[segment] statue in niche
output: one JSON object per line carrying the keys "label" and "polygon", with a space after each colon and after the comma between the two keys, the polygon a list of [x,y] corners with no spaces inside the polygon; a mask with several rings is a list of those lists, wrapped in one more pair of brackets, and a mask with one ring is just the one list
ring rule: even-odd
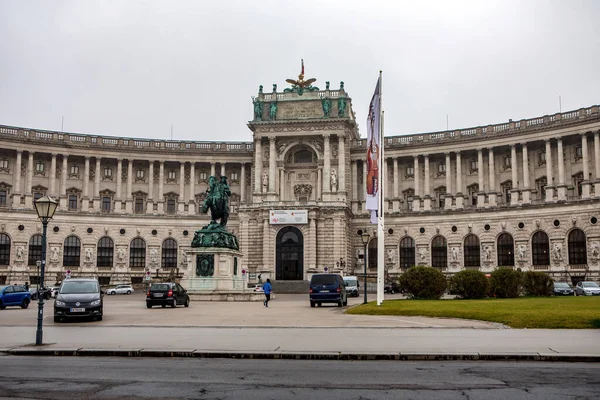
{"label": "statue in niche", "polygon": [[425,261],[427,257],[427,249],[423,247],[422,246],[419,250],[419,257],[421,261]]}
{"label": "statue in niche", "polygon": [[24,248],[23,246],[18,246],[16,249],[16,259],[17,261],[21,261],[23,260]]}
{"label": "statue in niche", "polygon": [[519,261],[524,261],[525,259],[526,247],[524,244],[520,244],[518,247],[518,257]]}
{"label": "statue in niche", "polygon": [[458,248],[456,247],[452,247],[452,261],[457,262],[458,260]]}
{"label": "statue in niche", "polygon": [[263,102],[262,102],[257,98],[256,98],[253,103],[254,103],[254,120],[256,121],[260,121],[262,120],[263,108]]}
{"label": "statue in niche", "polygon": [[270,120],[276,120],[277,111],[277,107],[278,107],[277,101],[274,101],[270,103],[269,108],[269,114]]}
{"label": "statue in niche", "polygon": [[331,184],[331,190],[332,192],[336,192],[337,190],[337,186],[338,182],[337,177],[337,173],[336,169],[332,169],[331,174],[330,182]]}
{"label": "statue in niche", "polygon": [[598,258],[600,255],[600,247],[598,242],[592,242],[591,247],[591,258],[594,259],[598,259]]}
{"label": "statue in niche", "polygon": [[484,261],[488,262],[491,261],[491,249],[489,245],[485,245],[487,246],[481,246],[483,247],[483,251]]}
{"label": "statue in niche", "polygon": [[562,245],[559,243],[554,243],[552,250],[554,260],[559,261],[563,260],[562,259]]}
{"label": "statue in niche", "polygon": [[50,256],[51,261],[56,262],[60,261],[59,260],[59,251],[60,251],[58,247],[52,247],[51,250],[51,258]]}
{"label": "statue in niche", "polygon": [[263,190],[266,190],[268,187],[268,174],[266,170],[263,170],[262,175],[262,184]]}
{"label": "statue in niche", "polygon": [[182,264],[187,265],[188,263],[188,257],[186,251],[182,249],[181,254]]}
{"label": "statue in niche", "polygon": [[338,99],[338,117],[345,117],[346,105],[347,101],[345,97],[341,97],[339,98]]}
{"label": "statue in niche", "polygon": [[332,103],[331,99],[325,97],[321,99],[322,105],[322,107],[324,115],[324,118],[329,118],[330,116],[331,111]]}
{"label": "statue in niche", "polygon": [[150,252],[150,261],[152,265],[156,265],[157,261],[158,252],[157,251],[154,247]]}
{"label": "statue in niche", "polygon": [[126,249],[121,247],[121,248],[118,249],[117,254],[119,261],[124,261],[125,259],[126,253]]}
{"label": "statue in niche", "polygon": [[93,252],[91,248],[86,248],[85,253],[85,261],[87,262],[91,262],[93,257]]}

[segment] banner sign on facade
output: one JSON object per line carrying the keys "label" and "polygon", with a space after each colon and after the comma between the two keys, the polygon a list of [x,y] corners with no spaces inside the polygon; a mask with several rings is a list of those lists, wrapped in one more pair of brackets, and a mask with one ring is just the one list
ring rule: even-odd
{"label": "banner sign on facade", "polygon": [[270,224],[308,224],[308,210],[270,210]]}
{"label": "banner sign on facade", "polygon": [[381,143],[380,138],[381,134],[380,127],[381,105],[380,78],[377,82],[376,88],[369,107],[369,112],[367,120],[367,153],[366,157],[367,165],[366,204],[366,209],[371,211],[371,223],[377,223],[377,214],[379,207],[380,175],[379,167],[380,163],[380,155]]}

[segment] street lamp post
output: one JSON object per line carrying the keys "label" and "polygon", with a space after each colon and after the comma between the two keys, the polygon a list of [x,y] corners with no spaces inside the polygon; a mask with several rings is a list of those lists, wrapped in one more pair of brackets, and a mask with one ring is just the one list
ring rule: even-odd
{"label": "street lamp post", "polygon": [[[47,237],[46,237],[48,221],[52,219],[56,210],[58,203],[50,197],[46,195],[35,201],[34,204],[37,213],[43,225],[42,242],[41,267],[39,278],[39,285],[42,289],[44,286],[45,269],[46,259],[46,245]],[[40,295],[38,291],[38,311],[36,337],[36,345],[42,345],[43,331],[43,320],[44,296]]]}
{"label": "street lamp post", "polygon": [[367,304],[367,264],[368,260],[367,253],[367,247],[370,237],[370,236],[368,232],[364,231],[361,235],[361,237],[364,247],[363,259],[364,263],[364,299],[363,304]]}

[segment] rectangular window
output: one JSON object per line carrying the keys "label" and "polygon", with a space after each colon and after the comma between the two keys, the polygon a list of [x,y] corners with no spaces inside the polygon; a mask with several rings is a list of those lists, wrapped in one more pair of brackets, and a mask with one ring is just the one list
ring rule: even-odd
{"label": "rectangular window", "polygon": [[406,169],[406,176],[409,177],[414,177],[414,167],[412,166],[407,166]]}
{"label": "rectangular window", "polygon": [[78,208],[78,199],[76,195],[69,195],[68,200],[68,208],[71,210],[77,210]]}
{"label": "rectangular window", "polygon": [[135,201],[135,210],[134,210],[136,214],[140,214],[144,212],[144,199],[142,198],[136,198]]}
{"label": "rectangular window", "polygon": [[199,178],[202,182],[203,181],[207,180],[207,173],[205,172],[200,172],[199,174]]}
{"label": "rectangular window", "polygon": [[233,181],[238,180],[238,173],[236,172],[232,172],[230,176],[230,179]]}
{"label": "rectangular window", "polygon": [[43,173],[45,169],[45,166],[43,162],[40,161],[36,163],[36,167],[35,168],[36,172]]}
{"label": "rectangular window", "polygon": [[580,146],[576,146],[575,149],[575,154],[576,158],[582,158],[582,148]]}
{"label": "rectangular window", "polygon": [[112,201],[111,197],[102,197],[102,211],[105,212],[110,212],[111,210],[111,205]]}
{"label": "rectangular window", "polygon": [[105,167],[104,170],[104,176],[107,177],[111,177],[112,175],[112,169],[109,167]]}
{"label": "rectangular window", "polygon": [[171,198],[167,200],[167,213],[172,215],[176,214],[176,200]]}
{"label": "rectangular window", "polygon": [[72,165],[70,168],[70,175],[78,175],[79,173],[79,166],[75,165]]}
{"label": "rectangular window", "polygon": [[177,175],[175,171],[168,171],[168,175],[167,179],[170,180],[175,180]]}
{"label": "rectangular window", "polygon": [[504,167],[507,169],[511,168],[512,164],[511,157],[506,156],[505,158],[504,156]]}
{"label": "rectangular window", "polygon": [[144,179],[145,173],[145,171],[140,169],[136,171],[136,179]]}
{"label": "rectangular window", "polygon": [[7,191],[5,190],[0,190],[0,206],[2,206],[7,204]]}
{"label": "rectangular window", "polygon": [[9,165],[9,161],[5,159],[1,160],[0,161],[0,169],[4,170],[8,170]]}
{"label": "rectangular window", "polygon": [[36,191],[33,195],[33,199],[34,201],[40,199],[42,196],[43,198],[43,193],[37,192]]}
{"label": "rectangular window", "polygon": [[443,173],[445,176],[446,170],[446,165],[443,163],[438,163],[438,174],[442,175]]}
{"label": "rectangular window", "polygon": [[541,165],[545,164],[546,162],[546,154],[545,152],[542,152],[538,153],[538,164]]}
{"label": "rectangular window", "polygon": [[470,172],[474,172],[478,171],[478,161],[476,160],[471,160],[470,163]]}

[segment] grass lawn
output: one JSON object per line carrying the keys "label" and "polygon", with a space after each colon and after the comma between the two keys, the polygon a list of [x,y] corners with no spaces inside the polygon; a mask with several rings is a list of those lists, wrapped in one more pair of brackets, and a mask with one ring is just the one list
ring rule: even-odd
{"label": "grass lawn", "polygon": [[569,329],[600,329],[600,297],[566,297],[554,297],[505,299],[461,300],[385,300],[380,307],[374,302],[354,307],[346,311],[349,314],[420,316],[458,318],[489,321],[501,323],[514,328]]}

